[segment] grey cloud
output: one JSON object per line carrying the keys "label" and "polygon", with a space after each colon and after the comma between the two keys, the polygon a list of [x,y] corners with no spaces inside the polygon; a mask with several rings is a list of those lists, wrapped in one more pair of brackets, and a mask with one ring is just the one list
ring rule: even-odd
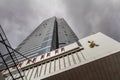
{"label": "grey cloud", "polygon": [[118,0],[108,0],[110,1],[106,0],[63,0],[64,4],[65,4],[67,9],[66,9],[69,15],[70,18],[71,16],[73,20],[74,30],[75,30],[79,37],[80,38],[90,35],[92,33],[99,32],[99,31],[104,33],[117,40],[120,41],[120,22],[119,24],[120,18],[120,1]]}
{"label": "grey cloud", "polygon": [[[22,33],[25,32],[24,30],[29,30],[30,29],[27,29],[28,25],[27,18],[28,17],[31,15],[27,13],[31,13],[32,12],[30,6],[29,8],[29,4],[28,0],[26,3],[26,0],[22,1],[18,0],[9,1],[11,0],[1,0],[0,3],[0,23],[5,31],[7,35],[10,42],[12,43],[13,47],[14,47],[19,44],[15,44],[17,43],[21,43],[19,42],[25,37],[23,37],[25,34],[24,35]],[[22,34],[23,35],[21,38],[21,34]],[[22,27],[23,28],[25,29],[23,30]]]}
{"label": "grey cloud", "polygon": [[57,2],[60,3],[58,0],[56,3],[56,0],[50,0],[52,1],[46,0],[33,0],[35,1],[31,0],[11,0],[13,1],[7,0],[1,0],[0,3],[0,23],[5,31],[6,34],[10,42],[14,48],[24,39],[45,19],[47,18],[55,15],[59,12],[61,12],[61,10],[58,10],[58,7]]}
{"label": "grey cloud", "polygon": [[120,1],[118,0],[76,0],[0,0],[0,23],[5,31],[10,42],[14,48],[24,39],[25,39],[27,35],[28,35],[45,19],[54,16],[61,17],[65,18],[65,19],[72,28],[77,34],[79,38],[82,38],[89,35],[93,32],[102,32],[110,36],[119,41],[120,41],[120,22],[119,24],[120,18]]}

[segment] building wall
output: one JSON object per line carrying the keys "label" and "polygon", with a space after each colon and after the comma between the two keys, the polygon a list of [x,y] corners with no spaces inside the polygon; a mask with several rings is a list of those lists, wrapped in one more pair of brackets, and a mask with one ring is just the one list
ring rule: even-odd
{"label": "building wall", "polygon": [[[83,50],[79,48],[75,48],[77,49],[73,49],[71,52],[67,52],[63,54],[57,54],[57,56],[48,60],[42,62],[36,65],[30,66],[32,67],[25,68],[23,69],[24,77],[25,80],[43,80],[119,80],[120,78],[120,52],[118,52],[114,54],[98,59],[94,61],[92,61],[86,64],[83,64],[83,62],[87,61],[87,60],[81,51]],[[7,78],[6,79],[10,80],[11,78],[10,76]],[[19,75],[17,74],[13,75],[15,76]]]}
{"label": "building wall", "polygon": [[117,53],[106,57],[105,57],[95,61],[89,63],[78,67],[76,68],[74,68],[70,70],[68,70],[59,74],[52,76],[49,77],[42,80],[120,80],[120,52]]}
{"label": "building wall", "polygon": [[[28,80],[32,80],[43,79],[41,78],[50,74],[55,74],[53,73],[58,72],[68,68],[77,64],[79,64],[83,61],[85,61],[84,57],[83,56],[80,51],[80,48],[76,46],[78,45],[76,43],[72,45],[78,48],[74,48],[73,51],[64,53],[65,54],[56,53],[54,57],[46,61],[46,60],[37,64],[32,66],[26,67],[23,68],[23,72],[25,76],[24,75],[24,79]],[[22,67],[26,65],[27,62],[27,61],[23,63],[25,64],[22,64]],[[6,79],[10,80],[11,78],[10,76],[6,78]],[[17,76],[18,75],[17,73],[13,76]],[[36,58],[38,59],[42,58],[40,57]],[[49,56],[48,58],[50,58]]]}
{"label": "building wall", "polygon": [[[119,80],[120,76],[120,68],[119,70],[120,64],[120,43],[101,33],[98,33],[87,37],[80,40],[78,41],[81,42],[81,46],[78,45],[77,42],[74,43],[58,49],[50,52],[49,51],[50,55],[48,57],[48,53],[46,53],[43,55],[37,56],[36,59],[35,63],[30,62],[28,63],[29,60],[23,62],[21,66],[24,75],[24,79],[35,80],[42,80],[40,79],[47,80]],[[100,46],[95,46],[91,48],[89,45],[91,44],[87,42],[93,40],[95,44],[99,45]],[[9,80],[12,78],[8,75],[8,71],[4,71],[2,72],[6,77],[7,75],[9,76],[5,78]],[[13,71],[11,72],[15,72],[16,71],[12,68],[9,68]],[[18,75],[17,73],[13,76],[17,76]],[[33,61],[34,57],[33,59],[30,59]],[[105,43],[102,42],[104,41]]]}

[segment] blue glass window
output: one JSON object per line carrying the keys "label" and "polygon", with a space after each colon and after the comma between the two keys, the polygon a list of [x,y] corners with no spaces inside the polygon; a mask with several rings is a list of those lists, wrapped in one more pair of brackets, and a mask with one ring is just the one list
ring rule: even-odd
{"label": "blue glass window", "polygon": [[43,49],[37,53],[39,53],[39,55],[42,54],[46,53],[50,51],[50,47],[46,47],[48,48]]}
{"label": "blue glass window", "polygon": [[51,45],[51,40],[47,41],[43,43],[42,42],[41,48],[43,48]]}
{"label": "blue glass window", "polygon": [[52,38],[52,36],[50,35],[46,37],[45,36],[44,41],[45,41]]}

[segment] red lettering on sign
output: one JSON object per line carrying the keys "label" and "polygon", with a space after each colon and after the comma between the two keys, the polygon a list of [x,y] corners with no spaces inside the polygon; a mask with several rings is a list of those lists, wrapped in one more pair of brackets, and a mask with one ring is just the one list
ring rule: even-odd
{"label": "red lettering on sign", "polygon": [[23,62],[21,62],[17,65],[20,67],[22,66]]}
{"label": "red lettering on sign", "polygon": [[50,53],[47,53],[47,57],[50,56]]}
{"label": "red lettering on sign", "polygon": [[33,58],[32,62],[36,62],[36,58]]}
{"label": "red lettering on sign", "polygon": [[58,53],[58,49],[56,49],[55,52],[55,54]]}
{"label": "red lettering on sign", "polygon": [[41,55],[41,59],[45,58],[44,57],[44,55]]}
{"label": "red lettering on sign", "polygon": [[66,50],[63,48],[61,48],[61,52],[64,51]]}
{"label": "red lettering on sign", "polygon": [[30,63],[31,60],[29,59],[26,64],[26,65]]}

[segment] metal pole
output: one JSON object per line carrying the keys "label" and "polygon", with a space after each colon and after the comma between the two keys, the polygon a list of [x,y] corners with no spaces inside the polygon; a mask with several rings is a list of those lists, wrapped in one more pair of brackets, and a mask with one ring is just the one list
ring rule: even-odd
{"label": "metal pole", "polygon": [[9,72],[12,78],[15,80],[12,74],[9,69],[9,68],[6,63],[1,53],[0,54],[0,55],[3,61]]}
{"label": "metal pole", "polygon": [[[12,60],[16,67],[16,68],[20,75],[22,79],[23,80],[24,80],[16,64],[9,50],[7,46],[5,45],[6,48]],[[2,40],[4,41],[3,37],[2,37],[1,33],[0,35]],[[5,43],[6,42],[4,42],[4,43]],[[14,79],[14,78],[13,77],[13,79]]]}

